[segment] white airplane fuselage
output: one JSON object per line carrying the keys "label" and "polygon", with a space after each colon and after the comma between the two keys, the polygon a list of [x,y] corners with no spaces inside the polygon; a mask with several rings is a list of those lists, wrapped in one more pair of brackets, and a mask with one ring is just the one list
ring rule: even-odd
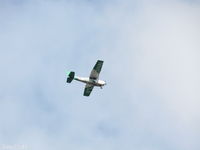
{"label": "white airplane fuselage", "polygon": [[94,86],[102,87],[107,84],[106,83],[106,82],[102,80],[97,79],[95,80],[96,79],[91,79],[87,77],[81,77],[75,76],[74,79],[75,80],[88,84],[90,84]]}

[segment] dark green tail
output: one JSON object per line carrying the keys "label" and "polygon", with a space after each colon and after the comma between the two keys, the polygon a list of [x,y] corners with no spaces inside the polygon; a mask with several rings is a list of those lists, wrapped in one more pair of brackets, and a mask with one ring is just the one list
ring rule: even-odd
{"label": "dark green tail", "polygon": [[75,74],[75,72],[69,72],[68,75],[67,79],[67,83],[71,83],[74,78]]}

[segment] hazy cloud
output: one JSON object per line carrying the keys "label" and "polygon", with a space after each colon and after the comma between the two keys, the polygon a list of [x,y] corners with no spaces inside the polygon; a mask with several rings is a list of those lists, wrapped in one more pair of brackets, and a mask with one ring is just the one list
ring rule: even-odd
{"label": "hazy cloud", "polygon": [[[30,149],[88,149],[119,150],[123,149],[156,150],[166,149],[179,150],[198,150],[200,146],[198,140],[200,136],[200,130],[199,126],[200,118],[199,104],[200,76],[199,62],[200,36],[200,8],[199,3],[194,1],[159,1],[155,0],[149,1],[104,1],[100,2],[94,1],[33,1],[0,1],[0,47],[1,51],[0,62],[0,116],[1,120],[0,129],[0,144],[25,144]],[[78,75],[88,76],[94,64],[97,59],[103,59],[105,64],[100,78],[107,80],[108,85],[102,90],[95,88],[90,98],[82,97],[84,84],[79,83],[65,84],[66,77],[65,70],[74,70]]]}

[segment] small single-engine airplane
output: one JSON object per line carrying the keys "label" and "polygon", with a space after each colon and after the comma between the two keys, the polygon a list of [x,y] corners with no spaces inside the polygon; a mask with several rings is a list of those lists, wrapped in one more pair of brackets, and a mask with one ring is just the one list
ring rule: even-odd
{"label": "small single-engine airplane", "polygon": [[81,82],[86,83],[85,89],[84,90],[84,94],[82,95],[86,96],[89,96],[92,91],[95,85],[96,86],[97,86],[101,88],[101,90],[103,86],[106,85],[106,82],[102,80],[99,80],[99,76],[101,69],[103,65],[103,61],[102,60],[98,60],[95,65],[91,72],[90,76],[88,77],[90,78],[82,77],[75,76],[75,72],[71,71],[72,72],[68,72],[67,83],[71,83],[73,79]]}

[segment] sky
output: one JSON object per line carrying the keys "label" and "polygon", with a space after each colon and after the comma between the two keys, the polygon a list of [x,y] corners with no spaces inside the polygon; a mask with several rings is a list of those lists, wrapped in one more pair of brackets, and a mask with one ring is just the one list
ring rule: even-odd
{"label": "sky", "polygon": [[[200,150],[200,145],[200,91],[200,4],[199,0],[103,0],[99,1],[95,0],[0,0],[0,150],[49,150],[60,149],[83,150],[187,150]],[[98,59],[105,61],[100,77],[108,83],[103,89],[95,88],[89,98],[83,96],[84,84],[74,81],[70,84],[66,84],[66,71],[75,71],[78,76],[89,76],[91,70]]]}

